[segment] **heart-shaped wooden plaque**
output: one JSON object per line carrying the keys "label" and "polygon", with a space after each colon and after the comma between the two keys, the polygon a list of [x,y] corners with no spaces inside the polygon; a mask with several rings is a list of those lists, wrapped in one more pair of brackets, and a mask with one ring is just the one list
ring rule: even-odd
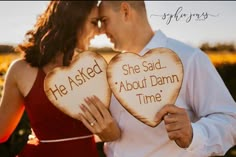
{"label": "heart-shaped wooden plaque", "polygon": [[60,67],[56,68],[47,74],[44,81],[44,90],[47,96],[52,103],[59,109],[66,114],[73,118],[78,119],[78,113],[82,113],[80,106],[82,104],[86,104],[84,101],[85,98],[90,96],[95,95],[108,107],[110,102],[111,92],[107,80],[107,75],[106,71],[107,67],[107,63],[103,57],[95,52],[86,51],[77,55],[70,65],[71,66],[65,67]]}
{"label": "heart-shaped wooden plaque", "polygon": [[135,117],[139,120],[148,125],[154,127],[160,123],[155,121],[155,117],[157,113],[164,105],[169,104],[174,104],[178,96],[179,92],[181,88],[183,77],[183,66],[181,61],[175,52],[169,49],[165,48],[157,48],[149,51],[144,55],[142,56],[132,53],[122,53],[116,56],[112,59],[108,65],[107,75],[108,77],[108,82],[111,89],[115,96],[125,109],[129,112]]}

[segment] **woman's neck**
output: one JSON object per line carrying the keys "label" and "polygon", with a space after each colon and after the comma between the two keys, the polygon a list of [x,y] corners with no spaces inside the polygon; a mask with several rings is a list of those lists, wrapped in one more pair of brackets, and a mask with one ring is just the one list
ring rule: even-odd
{"label": "woman's neck", "polygon": [[43,69],[46,74],[51,71],[57,67],[59,67],[63,66],[63,54],[61,53],[59,54],[49,63],[43,67]]}

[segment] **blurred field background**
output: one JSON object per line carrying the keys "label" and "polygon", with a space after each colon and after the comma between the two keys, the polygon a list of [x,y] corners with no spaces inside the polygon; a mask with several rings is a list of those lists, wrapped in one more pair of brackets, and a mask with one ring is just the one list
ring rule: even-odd
{"label": "blurred field background", "polygon": [[[236,47],[232,44],[222,44],[210,45],[207,43],[203,43],[199,48],[203,50],[207,54],[221,76],[234,99],[236,102]],[[25,113],[22,118],[19,124],[9,140],[6,142],[0,145],[0,157],[12,157],[20,151],[26,142],[30,131],[30,127],[26,113]],[[20,57],[20,53],[14,52],[14,47],[7,45],[0,45],[0,99],[1,99],[4,80],[5,75],[8,68],[12,61]],[[105,59],[109,62],[113,56],[120,52],[113,51],[110,47],[105,47],[103,48],[90,48],[91,51],[97,52],[103,55]],[[228,151],[226,156],[230,157],[231,156],[236,156],[236,149],[235,147]],[[105,156],[102,153],[102,143],[99,143],[98,148],[101,154],[100,155],[101,157]]]}

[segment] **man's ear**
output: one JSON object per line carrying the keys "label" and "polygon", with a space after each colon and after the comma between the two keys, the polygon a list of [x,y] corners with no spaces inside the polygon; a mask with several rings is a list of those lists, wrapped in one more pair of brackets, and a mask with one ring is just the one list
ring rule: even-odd
{"label": "man's ear", "polygon": [[130,19],[131,13],[131,9],[132,9],[129,3],[125,2],[122,2],[120,6],[120,11],[122,16],[124,17],[125,21],[129,19]]}

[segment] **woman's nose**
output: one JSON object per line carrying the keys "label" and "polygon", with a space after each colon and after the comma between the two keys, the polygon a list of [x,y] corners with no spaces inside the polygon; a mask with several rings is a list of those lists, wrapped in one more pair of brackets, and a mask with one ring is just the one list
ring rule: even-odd
{"label": "woman's nose", "polygon": [[98,25],[99,34],[105,34],[105,31],[104,24],[102,24],[101,20],[100,22],[99,20]]}

